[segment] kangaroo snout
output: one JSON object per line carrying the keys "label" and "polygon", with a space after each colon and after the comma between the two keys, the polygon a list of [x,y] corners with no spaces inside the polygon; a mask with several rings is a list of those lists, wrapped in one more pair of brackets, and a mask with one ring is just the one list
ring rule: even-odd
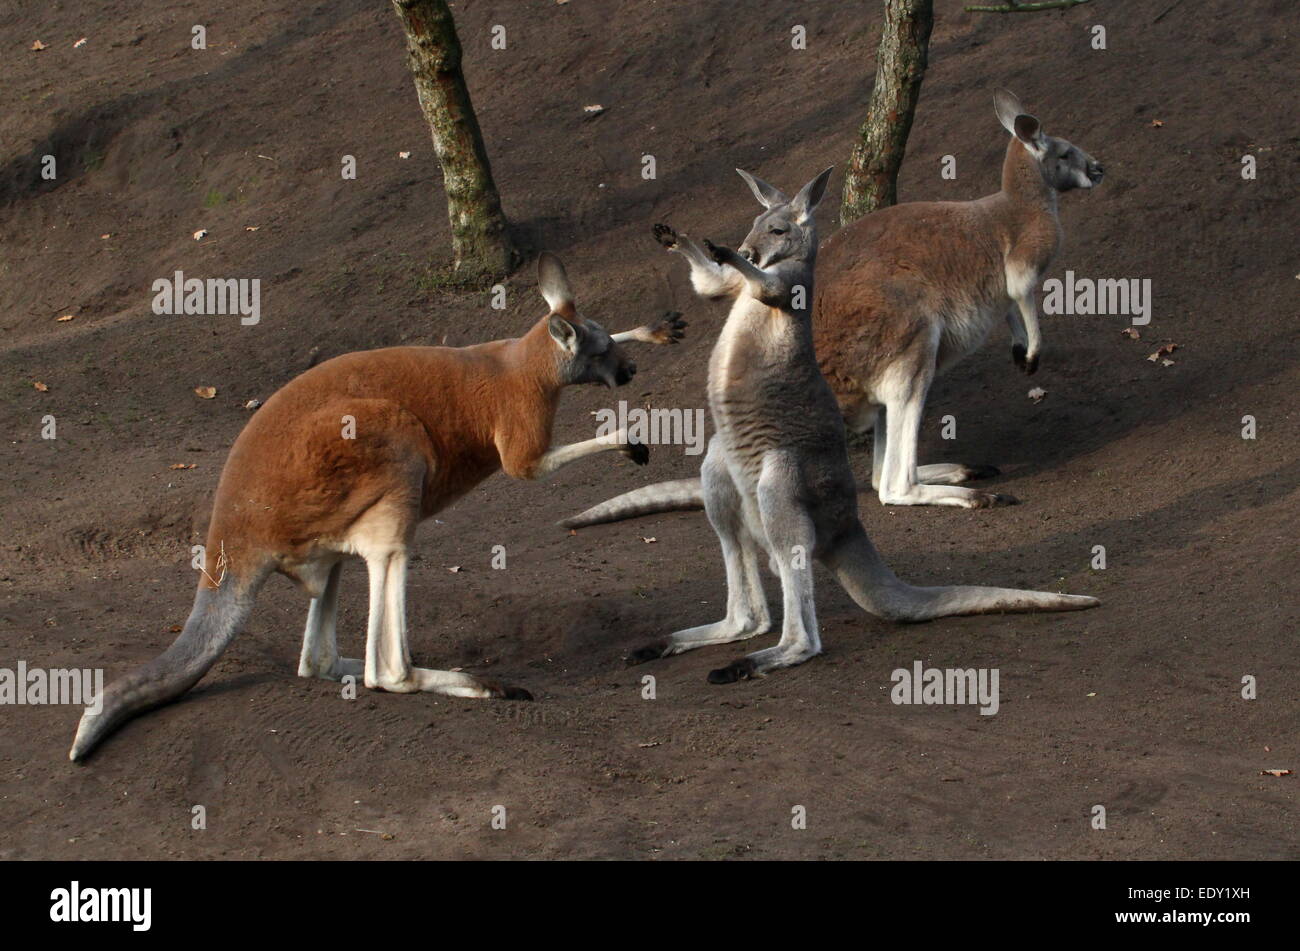
{"label": "kangaroo snout", "polygon": [[1100,162],[1093,161],[1088,164],[1087,171],[1088,178],[1094,186],[1101,183],[1104,176],[1104,169]]}

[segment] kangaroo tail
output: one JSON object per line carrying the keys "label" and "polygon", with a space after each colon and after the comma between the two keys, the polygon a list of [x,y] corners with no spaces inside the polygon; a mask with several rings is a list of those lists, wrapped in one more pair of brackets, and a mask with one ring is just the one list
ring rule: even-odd
{"label": "kangaroo tail", "polygon": [[82,716],[69,756],[72,761],[82,760],[106,737],[128,719],[150,708],[172,701],[193,687],[219,658],[250,613],[259,583],[241,585],[235,577],[227,576],[217,588],[199,586],[192,611],[182,631],[170,647],[150,662],[110,684]]}
{"label": "kangaroo tail", "polygon": [[872,615],[896,621],[922,621],[947,616],[995,613],[1016,613],[1081,610],[1098,606],[1101,602],[1091,597],[1027,590],[963,585],[953,586],[919,587],[904,583],[888,568],[860,524],[855,531],[822,558],[857,604]]}
{"label": "kangaroo tail", "polygon": [[704,507],[701,479],[697,478],[670,481],[642,487],[601,503],[579,514],[558,523],[565,528],[576,528],[665,512],[699,510]]}

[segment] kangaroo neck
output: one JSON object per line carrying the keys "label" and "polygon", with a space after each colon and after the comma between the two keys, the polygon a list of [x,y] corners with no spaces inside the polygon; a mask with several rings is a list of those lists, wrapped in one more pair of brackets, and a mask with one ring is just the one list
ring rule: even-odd
{"label": "kangaroo neck", "polygon": [[[1056,221],[1058,209],[1058,196],[1056,190],[1045,181],[1037,160],[1019,140],[1012,137],[1008,145],[1002,169],[1001,190],[1000,194],[1004,205],[1012,217],[1027,225],[1035,223],[1036,219],[1049,218]],[[1012,225],[1019,223],[1013,220]]]}

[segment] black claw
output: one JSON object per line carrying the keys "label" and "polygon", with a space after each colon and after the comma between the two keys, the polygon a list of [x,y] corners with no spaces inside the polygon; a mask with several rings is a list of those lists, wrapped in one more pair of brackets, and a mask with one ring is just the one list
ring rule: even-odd
{"label": "black claw", "polygon": [[968,467],[968,479],[983,479],[995,477],[1001,475],[1000,471],[997,467],[990,465],[979,465]]}
{"label": "black claw", "polygon": [[711,671],[708,675],[708,682],[712,684],[727,684],[750,679],[755,675],[755,665],[753,661],[747,658],[742,658],[724,667]]}
{"label": "black claw", "polygon": [[533,701],[534,697],[529,691],[521,687],[513,686],[508,686],[504,688],[503,699],[519,701]]}

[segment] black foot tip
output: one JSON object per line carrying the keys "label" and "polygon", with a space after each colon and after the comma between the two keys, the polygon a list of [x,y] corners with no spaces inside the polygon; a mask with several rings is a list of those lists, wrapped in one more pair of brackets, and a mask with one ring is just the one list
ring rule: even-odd
{"label": "black foot tip", "polygon": [[755,675],[755,666],[753,662],[745,657],[722,668],[716,669],[710,672],[707,679],[710,684],[727,684],[750,679]]}
{"label": "black foot tip", "polygon": [[503,690],[503,694],[502,699],[516,701],[533,701],[534,697],[529,691],[521,687],[515,686],[506,686]]}
{"label": "black foot tip", "polygon": [[968,479],[984,479],[996,477],[1000,475],[1000,469],[991,465],[978,465],[969,467]]}
{"label": "black foot tip", "polygon": [[667,654],[668,645],[663,642],[656,642],[631,651],[624,659],[627,666],[633,666],[662,658]]}

